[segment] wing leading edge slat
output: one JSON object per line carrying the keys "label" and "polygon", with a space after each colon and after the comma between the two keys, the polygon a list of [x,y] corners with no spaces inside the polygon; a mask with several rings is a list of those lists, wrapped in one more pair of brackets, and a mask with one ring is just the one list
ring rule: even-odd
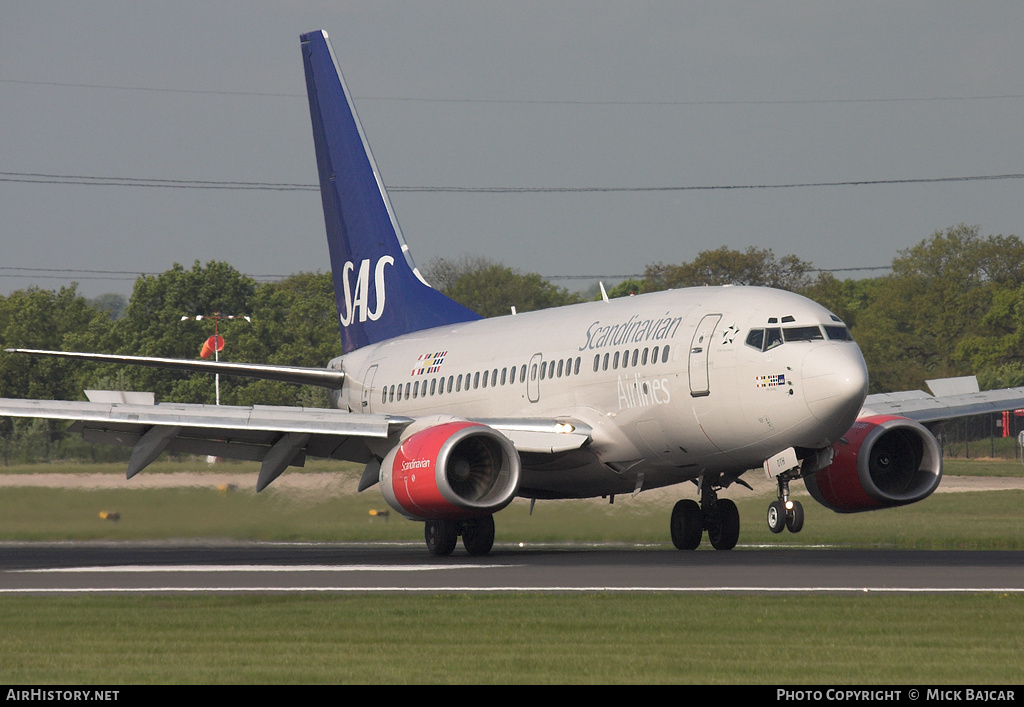
{"label": "wing leading edge slat", "polygon": [[900,415],[924,424],[941,422],[952,418],[998,412],[1015,409],[1024,408],[1024,388],[1005,389],[967,393],[958,395],[935,397],[921,391],[907,391],[900,393],[869,395],[866,400],[861,412],[861,417],[880,414]]}

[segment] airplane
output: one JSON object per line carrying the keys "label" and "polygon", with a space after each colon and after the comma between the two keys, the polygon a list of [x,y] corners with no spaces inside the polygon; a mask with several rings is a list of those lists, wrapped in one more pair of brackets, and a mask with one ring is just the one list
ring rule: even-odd
{"label": "airplane", "polygon": [[393,510],[423,524],[427,550],[440,557],[452,555],[460,538],[468,555],[488,555],[496,538],[493,516],[518,497],[531,500],[613,497],[690,482],[698,495],[675,503],[669,521],[671,542],[680,550],[695,550],[706,535],[715,550],[733,550],[741,533],[738,507],[720,494],[752,471],[769,475],[778,488],[765,516],[771,532],[801,531],[804,509],[790,494],[790,483],[801,479],[814,499],[840,514],[876,510],[920,502],[939,487],[943,458],[933,430],[949,417],[1024,407],[1024,388],[936,398],[921,392],[868,396],[868,372],[861,352],[843,321],[815,302],[794,293],[761,287],[727,286],[672,290],[485,319],[432,288],[415,267],[326,32],[320,30],[300,36],[343,354],[321,368],[18,349],[8,352],[272,379],[327,388],[332,409],[0,399],[0,415],[71,420],[87,441],[132,447],[126,475],[130,479],[166,451],[260,461],[257,491],[310,456],[364,463],[359,492],[377,485]]}

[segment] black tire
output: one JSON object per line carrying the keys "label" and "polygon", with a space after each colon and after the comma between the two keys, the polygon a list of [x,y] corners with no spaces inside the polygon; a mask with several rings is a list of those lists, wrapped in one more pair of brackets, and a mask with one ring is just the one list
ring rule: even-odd
{"label": "black tire", "polygon": [[719,499],[716,503],[708,524],[708,533],[711,544],[717,550],[730,550],[734,548],[738,541],[740,529],[740,518],[738,510],[734,502],[728,499]]}
{"label": "black tire", "polygon": [[458,540],[458,527],[455,521],[445,520],[435,520],[425,522],[425,539],[428,551],[433,555],[441,557],[451,555],[455,548]]}
{"label": "black tire", "polygon": [[695,550],[700,544],[703,533],[703,521],[700,507],[694,500],[686,499],[676,503],[671,514],[670,529],[672,541],[675,547],[680,550]]}
{"label": "black tire", "polygon": [[788,515],[784,505],[781,501],[776,501],[769,505],[767,513],[767,521],[769,529],[776,534],[780,533],[785,529]]}
{"label": "black tire", "polygon": [[493,516],[488,515],[482,518],[469,520],[463,524],[462,533],[463,546],[470,555],[479,556],[488,554],[492,550],[495,534],[495,527]]}
{"label": "black tire", "polygon": [[786,516],[786,527],[793,533],[798,533],[802,530],[804,523],[804,511],[800,502],[793,502],[793,507]]}

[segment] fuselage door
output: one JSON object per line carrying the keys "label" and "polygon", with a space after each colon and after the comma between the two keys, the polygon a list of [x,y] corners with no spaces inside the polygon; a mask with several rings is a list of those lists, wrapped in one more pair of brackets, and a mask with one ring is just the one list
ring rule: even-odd
{"label": "fuselage door", "polygon": [[540,369],[543,357],[541,353],[537,353],[532,356],[527,373],[527,390],[528,398],[531,403],[535,403],[539,401],[539,385],[541,376]]}
{"label": "fuselage door", "polygon": [[722,316],[721,314],[708,314],[701,319],[694,333],[689,353],[689,372],[690,390],[693,397],[706,396],[710,394],[708,368],[710,348],[714,331]]}
{"label": "fuselage door", "polygon": [[378,365],[374,364],[368,369],[364,378],[361,396],[361,404],[362,412],[370,412],[372,385],[375,375],[377,371]]}

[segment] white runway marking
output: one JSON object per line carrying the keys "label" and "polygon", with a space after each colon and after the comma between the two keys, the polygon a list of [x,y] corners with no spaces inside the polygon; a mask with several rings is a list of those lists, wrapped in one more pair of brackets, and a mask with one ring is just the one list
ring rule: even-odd
{"label": "white runway marking", "polygon": [[880,588],[864,587],[810,587],[790,588],[768,587],[608,587],[598,586],[576,587],[522,587],[518,586],[496,587],[451,586],[437,587],[400,587],[368,586],[364,587],[158,587],[136,588],[78,588],[0,589],[0,594],[131,593],[258,593],[377,593],[381,592],[424,593],[485,593],[490,592],[513,593],[583,593],[605,592],[626,593],[698,593],[719,592],[742,593],[868,593],[872,594],[895,593],[1009,593],[1017,594],[1024,593],[1024,588],[931,588],[897,587]]}
{"label": "white runway marking", "polygon": [[197,565],[128,565],[126,566],[103,566],[14,570],[21,573],[179,573],[202,572],[363,572],[367,571],[384,572],[413,572],[476,569],[486,569],[502,567],[512,567],[512,565],[406,565],[400,566],[378,565]]}

